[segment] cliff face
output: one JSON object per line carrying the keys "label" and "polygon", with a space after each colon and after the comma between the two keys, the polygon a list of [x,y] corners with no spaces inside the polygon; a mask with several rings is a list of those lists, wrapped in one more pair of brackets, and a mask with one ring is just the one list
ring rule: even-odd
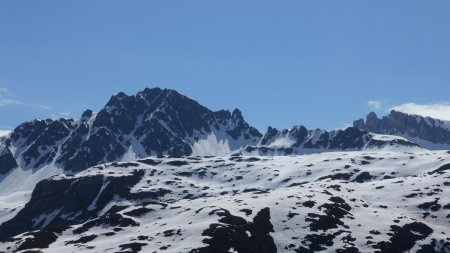
{"label": "cliff face", "polygon": [[399,135],[406,137],[418,138],[425,141],[435,144],[441,144],[450,145],[450,122],[432,118],[416,115],[412,115],[392,110],[389,115],[379,118],[378,118],[376,114],[372,112],[368,114],[365,121],[361,119],[354,121],[353,126],[361,129],[380,134]]}
{"label": "cliff face", "polygon": [[219,142],[227,142],[232,150],[258,143],[262,135],[245,121],[240,111],[236,109],[232,112],[223,110],[214,112],[195,101],[173,90],[156,88],[148,89],[129,96],[122,92],[112,96],[108,103],[97,114],[87,109],[80,119],[35,120],[27,121],[16,128],[7,136],[0,138],[0,175],[5,174],[17,167],[36,170],[46,165],[53,164],[60,168],[76,172],[101,163],[123,160],[125,156],[140,157],[155,156],[164,154],[178,156],[193,154],[192,148],[195,143],[212,135],[216,136]]}

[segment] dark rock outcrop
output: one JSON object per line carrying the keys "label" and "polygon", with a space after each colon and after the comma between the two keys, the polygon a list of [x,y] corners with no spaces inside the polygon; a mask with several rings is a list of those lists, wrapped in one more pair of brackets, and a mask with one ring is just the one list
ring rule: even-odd
{"label": "dark rock outcrop", "polygon": [[[354,121],[353,126],[362,129],[375,133],[394,135],[400,135],[406,137],[415,137],[436,144],[445,144],[450,146],[450,129],[447,127],[450,126],[448,122],[437,119],[415,115],[411,115],[393,110],[388,115],[378,119],[376,114],[372,112],[368,114],[365,121],[361,119]],[[430,149],[433,147],[425,147]]]}
{"label": "dark rock outcrop", "polygon": [[6,174],[13,169],[17,167],[18,167],[18,165],[10,149],[8,144],[6,144],[6,147],[1,151],[0,152],[0,174]]}
{"label": "dark rock outcrop", "polygon": [[418,147],[418,145],[403,138],[393,136],[385,139],[376,138],[376,134],[354,127],[350,127],[343,130],[329,131],[318,129],[312,130],[308,130],[302,125],[280,131],[274,128],[269,127],[266,133],[262,138],[258,145],[245,147],[245,151],[252,153],[256,152],[260,155],[281,155],[304,154],[330,151],[349,150],[379,149],[387,146],[396,147],[402,146],[405,147]]}
{"label": "dark rock outcrop", "polygon": [[139,182],[144,174],[143,170],[134,170],[130,175],[116,176],[100,175],[77,177],[66,176],[62,178],[52,178],[44,180],[38,183],[33,191],[30,201],[25,206],[15,217],[0,225],[0,240],[4,240],[17,234],[34,229],[49,229],[56,225],[58,227],[81,223],[89,219],[97,217],[98,211],[103,209],[114,197],[131,198],[130,188]]}
{"label": "dark rock outcrop", "polygon": [[401,227],[397,225],[391,225],[392,236],[389,241],[380,242],[373,247],[380,250],[375,252],[386,252],[399,253],[407,251],[411,249],[415,245],[416,241],[424,239],[430,235],[434,231],[425,224],[420,222],[413,222],[405,225]]}
{"label": "dark rock outcrop", "polygon": [[218,223],[211,224],[209,228],[203,232],[203,236],[209,236],[203,241],[207,246],[190,251],[191,253],[230,252],[231,248],[238,252],[242,252],[255,253],[259,252],[272,253],[276,253],[277,251],[274,241],[270,234],[274,229],[270,221],[270,212],[269,208],[263,208],[257,213],[253,219],[253,222],[248,222],[243,218],[232,215],[229,211],[224,209],[216,210],[209,214],[218,214],[221,218]]}
{"label": "dark rock outcrop", "polygon": [[112,96],[104,108],[97,113],[87,109],[79,120],[67,119],[49,120],[34,120],[26,122],[15,128],[9,136],[0,139],[0,174],[5,174],[17,166],[19,160],[24,161],[20,165],[27,169],[38,169],[53,162],[60,168],[76,172],[101,163],[121,160],[128,151],[132,151],[138,157],[166,154],[176,156],[189,155],[193,152],[192,147],[194,143],[212,134],[220,141],[227,141],[232,149],[238,149],[243,145],[256,144],[262,135],[254,128],[245,122],[240,111],[236,109],[232,113],[224,110],[214,112],[195,101],[172,90],[155,88],[151,89],[147,88],[135,95],[129,96],[122,92]]}

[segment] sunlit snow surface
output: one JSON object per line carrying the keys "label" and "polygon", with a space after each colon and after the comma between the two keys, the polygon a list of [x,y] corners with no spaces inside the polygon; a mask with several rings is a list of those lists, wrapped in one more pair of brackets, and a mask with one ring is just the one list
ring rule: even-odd
{"label": "sunlit snow surface", "polygon": [[[166,189],[172,192],[144,206],[154,210],[138,217],[128,216],[141,225],[134,227],[127,227],[108,235],[114,228],[106,226],[96,226],[81,234],[74,234],[73,230],[82,225],[76,225],[58,235],[58,239],[47,248],[39,249],[43,252],[116,252],[121,250],[119,246],[130,242],[139,242],[144,244],[141,252],[186,252],[204,245],[202,232],[213,223],[219,223],[219,217],[209,212],[218,208],[223,208],[238,216],[250,221],[260,209],[270,207],[271,220],[275,232],[271,233],[279,252],[292,252],[301,245],[307,235],[324,233],[329,235],[341,230],[341,234],[333,239],[333,245],[324,245],[324,252],[331,252],[349,245],[341,239],[348,234],[355,239],[352,243],[362,252],[371,252],[375,251],[368,242],[367,235],[373,243],[389,240],[390,225],[400,226],[416,221],[420,221],[433,229],[433,233],[425,239],[418,242],[409,252],[416,252],[421,244],[430,243],[432,238],[446,241],[450,237],[449,210],[442,208],[450,202],[450,172],[432,173],[441,166],[450,163],[450,154],[446,151],[422,151],[402,152],[389,151],[333,152],[300,156],[254,157],[248,156],[234,157],[230,156],[201,158],[190,157],[180,158],[151,158],[161,163],[153,166],[136,161],[137,166],[122,167],[109,164],[98,166],[79,173],[76,177],[83,177],[101,174],[109,177],[119,177],[141,169],[145,170],[145,176],[132,188],[132,192]],[[350,214],[341,219],[342,223],[335,228],[316,232],[311,230],[311,223],[308,219],[308,213],[324,214],[324,209],[318,207],[329,202],[331,196],[342,198],[351,208]],[[141,206],[150,199],[136,200],[114,199],[99,214],[105,213],[112,205],[128,205],[122,214]],[[11,205],[23,198],[23,192],[12,192],[8,195],[0,197],[1,207]],[[437,200],[442,207],[438,211],[424,210],[417,206],[423,203]],[[10,242],[0,245],[0,251],[14,248],[26,236],[18,235],[18,242]],[[84,236],[96,234],[96,239],[85,243],[66,243]],[[46,220],[53,215],[67,216],[56,209],[49,213],[35,215]],[[12,216],[0,210],[0,220],[8,219]],[[164,231],[173,230],[181,232],[172,236],[165,236]],[[205,148],[214,144],[213,140],[207,140],[201,145]],[[340,174],[348,174],[348,180],[338,180]],[[371,178],[358,180],[363,173],[368,173]],[[303,205],[308,201],[315,203],[312,207]],[[246,215],[242,209],[252,210],[252,214]],[[178,161],[182,165],[172,166],[171,161]],[[415,193],[416,197],[406,197]],[[164,208],[159,203],[168,204]],[[62,175],[53,179],[66,177]],[[377,230],[379,234],[370,233]],[[149,236],[143,239],[138,236]]]}
{"label": "sunlit snow surface", "polygon": [[37,170],[17,168],[12,170],[4,175],[0,175],[0,196],[1,196],[20,191],[32,191],[36,183],[51,176],[58,174],[63,173],[63,171],[57,167],[52,165],[47,165]]}
{"label": "sunlit snow surface", "polygon": [[208,135],[205,139],[201,139],[194,143],[192,149],[193,150],[192,155],[195,156],[204,156],[219,155],[223,156],[226,155],[231,154],[231,151],[230,146],[227,139],[220,140],[213,132],[212,134]]}
{"label": "sunlit snow surface", "polygon": [[8,134],[12,131],[10,130],[1,130],[0,128],[0,137],[3,136],[9,135]]}

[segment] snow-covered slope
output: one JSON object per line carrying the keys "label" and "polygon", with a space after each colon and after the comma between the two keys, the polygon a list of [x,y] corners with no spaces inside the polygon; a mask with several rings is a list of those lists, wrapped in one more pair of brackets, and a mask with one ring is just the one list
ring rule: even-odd
{"label": "snow-covered slope", "polygon": [[254,156],[194,157],[171,158],[167,157],[151,158],[125,163],[112,163],[96,166],[72,176],[58,175],[37,184],[28,203],[10,220],[0,225],[0,251],[38,250],[46,252],[275,252],[450,252],[450,152],[418,150],[411,152],[377,151],[336,152],[297,156],[258,157]]}

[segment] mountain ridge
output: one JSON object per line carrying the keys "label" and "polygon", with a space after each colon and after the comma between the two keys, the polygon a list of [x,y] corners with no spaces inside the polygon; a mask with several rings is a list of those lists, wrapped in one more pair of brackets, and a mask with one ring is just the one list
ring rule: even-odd
{"label": "mountain ridge", "polygon": [[232,112],[222,110],[214,112],[202,106],[197,102],[184,96],[173,90],[155,88],[151,89],[147,88],[135,95],[129,96],[122,92],[113,95],[103,108],[97,114],[87,109],[82,115],[80,119],[34,120],[28,121],[20,125],[9,134],[0,138],[2,152],[0,156],[0,161],[4,161],[0,167],[0,174],[5,174],[14,167],[35,168],[41,167],[45,164],[53,163],[67,170],[78,171],[97,164],[120,160],[132,147],[139,157],[154,156],[166,154],[175,156],[188,155],[192,152],[192,145],[200,139],[215,131],[217,138],[227,139],[234,148],[257,142],[261,135],[257,129],[252,127],[244,120],[241,112],[237,108]]}
{"label": "mountain ridge", "polygon": [[443,149],[450,149],[450,121],[448,121],[417,115],[404,113],[399,111],[391,110],[390,114],[379,118],[373,111],[366,116],[366,120],[362,119],[356,120],[353,122],[353,126],[362,129],[375,133],[381,134],[398,135],[413,140],[420,139],[426,141],[424,142],[419,140],[419,144],[425,148],[431,149],[435,149],[440,146]]}
{"label": "mountain ridge", "polygon": [[[79,119],[35,120],[25,122],[8,135],[0,138],[0,252],[152,252],[242,252],[283,252],[310,253],[320,251],[346,253],[373,252],[450,252],[450,232],[448,228],[450,203],[449,193],[450,151],[433,151],[421,148],[416,142],[401,136],[378,133],[355,127],[332,131],[309,129],[301,125],[282,130],[269,127],[264,135],[245,121],[240,109],[212,111],[195,101],[172,90],[153,88],[130,95],[120,92],[112,96],[100,111],[85,110]],[[382,131],[397,131],[393,124],[386,124]],[[428,132],[443,124],[430,125],[428,120]]]}
{"label": "mountain ridge", "polygon": [[306,129],[302,124],[289,129],[285,129],[280,131],[274,128],[269,127],[266,133],[258,144],[254,146],[248,146],[243,150],[255,155],[297,155],[331,151],[349,151],[353,150],[357,151],[375,149],[381,149],[388,148],[392,149],[399,148],[419,148],[419,145],[404,138],[395,136],[374,134],[364,130],[354,127],[349,127],[345,129],[330,131],[320,129],[310,130]]}
{"label": "mountain ridge", "polygon": [[[9,134],[0,138],[0,175],[5,175],[15,168],[19,168],[36,170],[47,165],[55,166],[66,171],[77,172],[100,163],[131,160],[151,156],[170,155],[174,156],[193,155],[224,155],[239,151],[264,155],[286,155],[345,150],[362,150],[370,148],[403,147],[417,147],[422,146],[406,136],[398,137],[384,137],[369,133],[395,135],[400,133],[386,127],[382,130],[370,126],[376,117],[369,113],[366,125],[363,120],[355,121],[354,127],[342,130],[328,131],[319,129],[309,130],[300,124],[290,129],[279,130],[269,127],[264,135],[245,121],[240,109],[212,111],[197,102],[173,90],[156,88],[146,88],[133,95],[128,95],[121,91],[112,95],[103,108],[97,112],[88,109],[84,111],[79,119],[38,119],[25,122],[17,127]],[[427,118],[427,122],[439,122],[441,121]],[[449,137],[446,141],[450,144],[450,130]],[[421,138],[427,138],[422,135],[415,135]],[[433,127],[442,132],[442,128]],[[281,142],[285,145],[274,145]],[[389,127],[393,124],[384,124]]]}

